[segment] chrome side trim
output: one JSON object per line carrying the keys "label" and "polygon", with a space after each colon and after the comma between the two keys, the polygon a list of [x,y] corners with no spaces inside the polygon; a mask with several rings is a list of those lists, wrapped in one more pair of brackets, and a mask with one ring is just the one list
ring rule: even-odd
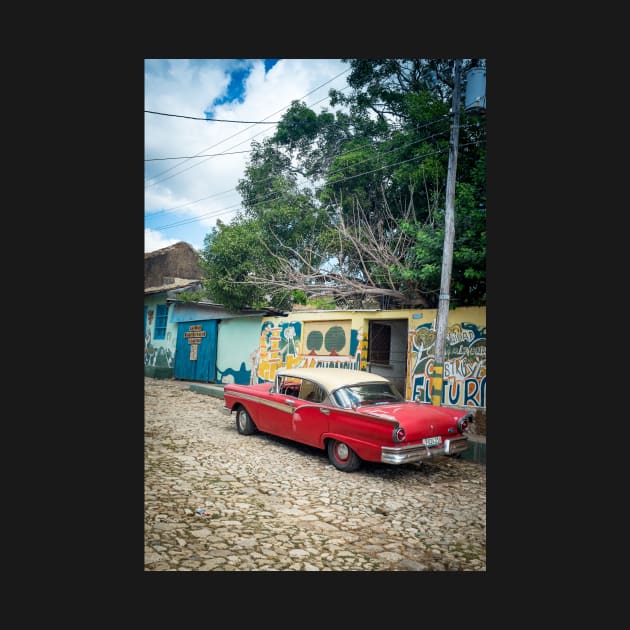
{"label": "chrome side trim", "polygon": [[293,413],[294,407],[290,405],[286,404],[279,403],[261,398],[259,397],[239,392],[230,392],[227,394],[236,398],[247,400],[283,411],[287,413]]}
{"label": "chrome side trim", "polygon": [[467,437],[457,437],[459,438],[448,439],[443,442],[442,446],[436,447],[427,447],[421,444],[417,444],[398,447],[381,447],[381,462],[391,464],[400,464],[421,461],[444,455],[452,455],[459,452],[465,451],[469,446]]}
{"label": "chrome side trim", "polygon": [[384,414],[377,413],[371,412],[365,412],[360,415],[377,418],[397,425],[398,425],[398,421],[394,417]]}

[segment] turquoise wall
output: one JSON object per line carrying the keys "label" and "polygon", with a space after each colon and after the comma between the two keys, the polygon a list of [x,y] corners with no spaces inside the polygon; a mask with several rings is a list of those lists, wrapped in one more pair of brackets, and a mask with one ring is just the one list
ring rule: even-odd
{"label": "turquoise wall", "polygon": [[250,384],[252,380],[252,367],[258,351],[260,336],[261,317],[239,318],[222,320],[219,324],[217,347],[217,379],[219,383],[229,383]]}

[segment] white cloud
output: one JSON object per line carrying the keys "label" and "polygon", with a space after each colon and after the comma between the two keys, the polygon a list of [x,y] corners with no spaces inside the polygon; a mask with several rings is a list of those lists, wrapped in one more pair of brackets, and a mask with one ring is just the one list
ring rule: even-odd
{"label": "white cloud", "polygon": [[144,252],[146,253],[167,247],[176,243],[179,239],[165,239],[160,232],[145,228],[144,235]]}
{"label": "white cloud", "polygon": [[[238,68],[251,67],[251,72],[246,81],[243,102],[235,101],[216,106],[213,113],[215,118],[230,120],[259,121],[263,120],[278,121],[293,100],[301,100],[318,112],[328,105],[327,95],[331,86],[341,90],[346,84],[346,73],[329,83],[325,83],[347,69],[348,65],[338,60],[282,59],[265,74],[263,60],[145,60],[145,110],[202,118],[214,101],[225,96],[230,82],[230,73]],[[204,237],[215,224],[217,218],[229,223],[240,203],[240,195],[234,190],[243,175],[249,153],[179,160],[145,161],[145,251],[152,251],[184,239],[197,249],[202,247]],[[182,157],[249,150],[252,139],[259,141],[275,132],[275,125],[258,125],[203,121],[145,113],[145,158]],[[307,94],[324,83],[321,89]]]}

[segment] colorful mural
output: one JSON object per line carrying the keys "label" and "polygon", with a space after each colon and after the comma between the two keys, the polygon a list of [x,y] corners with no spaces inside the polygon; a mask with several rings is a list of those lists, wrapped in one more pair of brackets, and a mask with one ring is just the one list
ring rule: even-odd
{"label": "colorful mural", "polygon": [[232,383],[247,384],[251,383],[251,370],[247,370],[245,362],[242,362],[238,371],[230,367],[222,371],[217,366],[217,371],[218,381],[221,383]]}
{"label": "colorful mural", "polygon": [[[474,324],[465,322],[447,327],[442,398],[443,405],[486,407],[486,327],[479,328]],[[433,373],[434,353],[436,334],[432,323],[426,323],[409,332],[409,349],[408,380],[411,386],[410,395],[411,399],[427,403],[431,403],[431,377]]]}
{"label": "colorful mural", "polygon": [[158,306],[163,299],[163,295],[145,297],[145,310],[147,318],[146,323],[144,341],[144,367],[168,368],[172,369],[174,365],[176,335],[177,333],[177,326],[170,321],[168,321],[164,339],[154,339],[156,321],[155,314]]}
{"label": "colorful mural", "polygon": [[[380,318],[367,318],[361,313],[351,313],[352,319],[338,320],[340,312],[330,312],[330,320],[321,319],[313,321],[263,319],[261,327],[260,346],[252,355],[252,383],[269,382],[273,380],[277,369],[281,367],[338,367],[367,370],[368,334],[363,332],[369,322]],[[476,318],[484,324],[463,321],[447,327],[443,381],[442,404],[456,406],[486,407],[486,342],[485,309],[479,312],[477,308]],[[433,374],[435,336],[435,322],[426,317],[425,323],[415,326],[419,314],[409,311],[407,315],[408,322],[407,343],[406,398],[431,404],[431,378]],[[389,311],[384,317],[392,318],[393,312]],[[424,316],[436,314],[425,311]]]}
{"label": "colorful mural", "polygon": [[342,325],[338,322],[310,322],[304,323],[297,321],[276,323],[267,321],[262,323],[261,340],[258,355],[253,361],[258,377],[258,382],[266,382],[274,380],[275,372],[279,367],[340,367],[352,369],[360,369],[361,361],[360,341],[361,330],[351,329],[349,320]]}
{"label": "colorful mural", "polygon": [[151,344],[151,338],[149,332],[145,337],[144,360],[144,364],[145,366],[173,368],[174,354],[169,347],[156,347]]}

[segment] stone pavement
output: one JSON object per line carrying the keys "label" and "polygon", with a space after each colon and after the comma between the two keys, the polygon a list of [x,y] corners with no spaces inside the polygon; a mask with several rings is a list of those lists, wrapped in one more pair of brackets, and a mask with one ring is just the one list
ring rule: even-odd
{"label": "stone pavement", "polygon": [[188,382],[145,378],[144,459],[145,472],[144,561],[145,571],[486,571],[486,466],[465,459],[439,458],[429,462],[396,466],[364,462],[361,470],[346,474],[332,467],[324,451],[266,435],[242,436],[236,432],[234,417],[222,414],[223,400],[192,391]]}

